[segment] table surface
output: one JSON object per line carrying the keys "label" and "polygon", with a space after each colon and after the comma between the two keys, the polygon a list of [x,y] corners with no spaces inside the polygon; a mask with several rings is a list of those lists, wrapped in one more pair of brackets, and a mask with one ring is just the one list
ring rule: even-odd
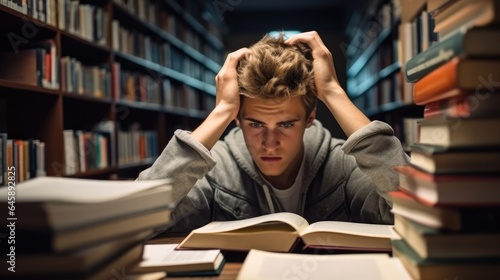
{"label": "table surface", "polygon": [[[225,253],[226,262],[220,275],[216,276],[185,277],[166,277],[162,279],[171,279],[184,280],[191,279],[189,280],[199,279],[228,280],[232,280],[236,279],[242,265],[242,262],[245,256],[237,252],[233,255],[230,253]],[[179,243],[186,237],[184,236],[174,235],[170,236],[159,236],[152,239],[148,241],[148,244],[172,244]]]}

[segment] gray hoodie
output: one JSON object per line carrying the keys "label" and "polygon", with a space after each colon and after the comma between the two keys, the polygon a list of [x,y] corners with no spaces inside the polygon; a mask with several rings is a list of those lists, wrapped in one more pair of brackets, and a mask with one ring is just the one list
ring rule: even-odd
{"label": "gray hoodie", "polygon": [[[304,136],[305,156],[305,175],[302,182],[300,214],[311,223],[323,220],[332,220],[371,223],[393,223],[393,217],[390,211],[392,203],[387,193],[397,188],[399,175],[393,171],[394,166],[408,164],[408,158],[390,126],[380,121],[374,121],[350,136],[346,141],[332,138],[328,130],[324,129],[320,122],[315,120],[310,128],[306,129]],[[177,130],[161,154],[152,166],[139,174],[138,180],[153,179],[169,177],[174,179],[174,196],[178,204],[172,215],[166,230],[174,232],[188,232],[212,221],[237,220],[282,211],[281,207],[255,166],[244,142],[242,131],[234,127],[222,141],[218,141],[211,151],[193,139],[187,131]]]}

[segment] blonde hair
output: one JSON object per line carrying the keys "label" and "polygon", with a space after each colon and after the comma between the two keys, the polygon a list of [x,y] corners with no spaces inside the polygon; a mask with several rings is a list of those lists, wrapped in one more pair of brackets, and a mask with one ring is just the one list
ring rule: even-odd
{"label": "blonde hair", "polygon": [[286,44],[283,34],[280,34],[278,38],[267,35],[249,48],[252,53],[241,59],[238,66],[238,81],[240,93],[244,96],[257,99],[283,101],[288,98],[297,96],[301,96],[306,113],[306,119],[315,108],[317,100],[312,61],[312,53],[310,48],[307,44],[299,43],[292,45]]}

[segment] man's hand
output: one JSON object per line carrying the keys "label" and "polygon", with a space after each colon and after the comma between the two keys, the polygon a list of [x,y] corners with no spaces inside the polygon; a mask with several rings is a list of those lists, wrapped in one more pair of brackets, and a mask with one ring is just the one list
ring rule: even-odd
{"label": "man's hand", "polygon": [[221,68],[215,79],[216,83],[216,106],[202,124],[191,133],[191,137],[197,140],[208,149],[210,150],[224,132],[227,127],[237,116],[240,106],[240,96],[237,78],[237,66],[241,58],[251,51],[246,48],[242,48],[228,55],[225,62]]}
{"label": "man's hand", "polygon": [[293,36],[284,42],[288,44],[295,44],[299,42],[306,43],[312,49],[313,63],[315,81],[318,97],[321,101],[326,102],[326,96],[336,93],[345,93],[338,81],[337,75],[334,66],[332,54],[324,44],[319,35],[316,31],[312,31],[308,32],[302,33]]}
{"label": "man's hand", "polygon": [[308,44],[312,50],[314,75],[318,99],[323,101],[348,137],[361,128],[371,122],[351,101],[344,90],[339,83],[334,66],[332,54],[324,44],[319,35],[315,30],[309,32],[301,33],[293,36],[285,41],[285,43],[294,44],[300,42]]}
{"label": "man's hand", "polygon": [[226,59],[221,69],[218,73],[215,78],[216,84],[216,106],[220,106],[226,110],[229,110],[231,113],[231,119],[236,118],[239,110],[240,105],[240,101],[239,88],[237,78],[237,66],[241,58],[251,51],[247,48],[242,48],[238,50],[229,54]]}

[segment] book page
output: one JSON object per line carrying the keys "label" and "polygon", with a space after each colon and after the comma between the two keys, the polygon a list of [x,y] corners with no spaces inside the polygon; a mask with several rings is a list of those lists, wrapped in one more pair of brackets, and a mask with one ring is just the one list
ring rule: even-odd
{"label": "book page", "polygon": [[[17,184],[16,188],[16,202],[27,202],[54,201],[74,203],[96,203],[109,201],[117,199],[148,189],[160,186],[171,185],[172,181],[170,179],[152,180],[139,181],[109,180],[82,179],[76,178],[51,177],[39,177]],[[0,188],[0,200],[6,201],[8,188]],[[166,203],[168,203],[170,198],[166,197]]]}
{"label": "book page", "polygon": [[149,267],[187,264],[206,263],[213,263],[221,251],[216,249],[212,250],[174,250],[179,244],[148,244],[144,246],[143,259],[139,264],[139,267]]}
{"label": "book page", "polygon": [[304,235],[311,232],[332,232],[343,233],[352,235],[367,236],[379,237],[386,238],[394,238],[398,239],[400,238],[393,230],[393,225],[368,224],[364,223],[341,222],[339,221],[320,221],[312,224],[304,230],[302,234]]}
{"label": "book page", "polygon": [[251,218],[242,220],[216,222],[212,222],[204,226],[193,231],[194,232],[204,233],[213,232],[221,232],[230,231],[243,228],[248,227],[259,224],[275,222],[280,222],[288,224],[292,227],[299,232],[308,226],[308,222],[302,217],[296,214],[292,213],[284,212],[279,213],[275,213]]}
{"label": "book page", "polygon": [[237,277],[238,280],[253,279],[265,280],[278,279],[313,279],[317,280],[326,279],[359,279],[382,280],[407,280],[411,279],[408,274],[395,264],[387,254],[353,254],[331,255],[298,254],[288,253],[276,253],[257,250],[251,250],[247,256]]}

